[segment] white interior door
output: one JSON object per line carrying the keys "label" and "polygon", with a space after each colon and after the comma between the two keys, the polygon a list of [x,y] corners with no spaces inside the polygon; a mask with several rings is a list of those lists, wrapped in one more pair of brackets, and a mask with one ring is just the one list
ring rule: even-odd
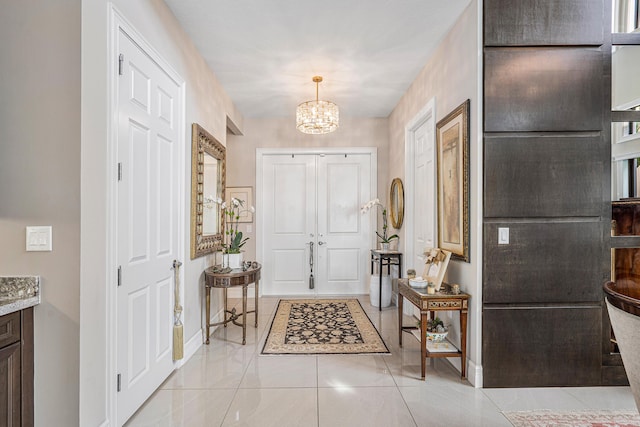
{"label": "white interior door", "polygon": [[[262,206],[261,210],[263,229],[262,247],[263,261],[263,295],[278,295],[361,294],[368,292],[368,268],[371,233],[370,215],[360,215],[360,207],[372,197],[372,154],[336,154],[270,154],[262,156]],[[314,277],[314,288],[310,287],[310,275]]]}
{"label": "white interior door", "polygon": [[121,173],[117,188],[117,258],[120,269],[117,296],[117,369],[119,376],[119,391],[117,401],[118,425],[122,425],[173,371],[172,351],[173,279],[172,261],[179,257],[180,157],[182,147],[178,114],[182,109],[179,83],[175,81],[134,42],[121,29],[118,40],[122,71],[117,81],[118,91],[118,130],[117,155]]}
{"label": "white interior door", "polygon": [[363,154],[342,154],[321,156],[317,158],[318,205],[317,214],[317,268],[318,294],[360,294],[369,293],[367,280],[370,257],[370,215],[362,215],[359,208],[372,198],[370,181],[371,171],[370,156]]}
{"label": "white interior door", "polygon": [[414,226],[413,239],[414,257],[412,263],[418,275],[422,274],[424,263],[423,248],[436,247],[436,216],[435,194],[436,190],[434,124],[432,115],[428,120],[424,121],[415,131],[414,146],[414,175],[415,182],[412,186],[414,205],[413,214]]}

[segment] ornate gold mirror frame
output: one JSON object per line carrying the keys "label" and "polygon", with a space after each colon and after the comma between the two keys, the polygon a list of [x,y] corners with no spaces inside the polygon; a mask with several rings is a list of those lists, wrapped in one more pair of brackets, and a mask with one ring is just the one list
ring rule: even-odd
{"label": "ornate gold mirror frame", "polygon": [[[226,174],[225,147],[197,123],[193,123],[192,128],[191,212],[191,259],[199,257],[222,249],[223,238],[223,218],[218,201],[224,199]],[[208,176],[208,165],[213,166],[213,176]],[[210,223],[213,231],[209,232],[205,229],[206,223]],[[205,219],[205,213],[214,217]]]}
{"label": "ornate gold mirror frame", "polygon": [[404,190],[402,180],[399,178],[394,178],[391,184],[390,193],[390,216],[392,225],[395,229],[399,229],[402,227],[404,216]]}

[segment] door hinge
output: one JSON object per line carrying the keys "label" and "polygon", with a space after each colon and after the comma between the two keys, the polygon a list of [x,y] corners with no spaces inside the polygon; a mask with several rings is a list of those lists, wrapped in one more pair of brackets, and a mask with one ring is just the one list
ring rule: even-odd
{"label": "door hinge", "polygon": [[124,72],[123,71],[124,55],[123,54],[119,54],[118,61],[118,73],[119,75],[123,75]]}
{"label": "door hinge", "polygon": [[121,266],[118,266],[117,273],[117,285],[118,287],[121,286],[122,278],[122,270]]}
{"label": "door hinge", "polygon": [[121,374],[117,374],[117,392],[120,392],[121,390]]}
{"label": "door hinge", "polygon": [[117,171],[118,177],[118,181],[121,181],[122,179],[122,164],[123,163],[119,162],[117,167],[118,173]]}

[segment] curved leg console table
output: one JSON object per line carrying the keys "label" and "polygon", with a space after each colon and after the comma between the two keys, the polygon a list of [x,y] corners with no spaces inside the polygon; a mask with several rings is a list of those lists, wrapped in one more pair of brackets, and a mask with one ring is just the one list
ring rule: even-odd
{"label": "curved leg console table", "polygon": [[[225,327],[230,322],[243,328],[243,337],[242,344],[246,345],[246,315],[250,313],[255,313],[255,327],[258,327],[258,306],[259,284],[261,266],[258,264],[256,268],[252,267],[244,271],[241,269],[234,269],[229,272],[225,273],[214,272],[214,267],[210,267],[205,270],[206,322],[206,339],[205,344],[210,344],[210,327],[223,324]],[[212,288],[222,288],[224,291],[224,320],[216,323],[210,323],[210,296]],[[235,308],[228,310],[227,293],[228,288],[242,286],[242,313],[237,313]],[[247,312],[247,286],[255,282],[255,309]],[[236,321],[242,316],[242,324]]]}

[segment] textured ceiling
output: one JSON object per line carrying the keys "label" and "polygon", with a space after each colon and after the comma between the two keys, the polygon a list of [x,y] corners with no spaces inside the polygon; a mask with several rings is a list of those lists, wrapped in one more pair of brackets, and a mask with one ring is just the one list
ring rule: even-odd
{"label": "textured ceiling", "polygon": [[328,0],[320,2],[299,0],[164,0],[191,38],[241,113],[246,117],[294,116],[297,104],[315,98],[315,84],[311,81],[314,75],[324,76],[324,82],[320,84],[320,98],[338,103],[342,117],[387,117],[427,61],[430,55],[471,0]]}

